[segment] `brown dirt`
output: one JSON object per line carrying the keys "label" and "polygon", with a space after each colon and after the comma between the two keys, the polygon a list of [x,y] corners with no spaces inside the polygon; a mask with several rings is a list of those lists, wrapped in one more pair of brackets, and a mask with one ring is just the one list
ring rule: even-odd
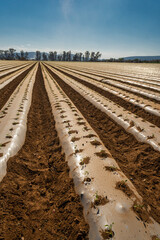
{"label": "brown dirt", "polygon": [[[4,74],[6,75],[0,76],[0,80],[1,79],[14,73],[26,67],[27,66],[23,66],[17,70],[12,70],[14,71]],[[11,68],[13,69],[17,67],[18,66]],[[28,63],[28,65],[29,65],[29,64]]]}
{"label": "brown dirt", "polygon": [[[97,76],[107,80],[113,80],[113,81],[121,83],[121,81],[117,79],[113,76],[112,78],[112,76],[108,77],[106,75],[106,77],[102,75],[99,74],[101,73],[92,73],[94,72],[90,73],[92,72],[89,73],[93,76]],[[126,82],[123,83],[130,86],[135,86],[139,89],[142,89],[142,88],[136,85],[136,81],[135,83],[130,83],[126,81]],[[149,86],[147,87],[148,86],[143,86],[143,89],[149,90],[153,91],[154,92],[159,92],[159,90],[153,89],[152,90]],[[114,74],[119,76],[123,76],[127,77],[128,76],[124,75]],[[81,72],[88,73],[81,70],[76,70]],[[132,81],[136,80],[132,77],[133,80]],[[145,80],[142,78],[137,78],[140,79]]]}
{"label": "brown dirt", "polygon": [[89,239],[87,238],[89,228],[83,217],[83,209],[80,203],[80,197],[75,193],[73,181],[69,176],[69,169],[60,145],[56,130],[51,108],[47,94],[45,90],[44,84],[40,67],[39,67],[36,77],[36,81],[34,86],[32,103],[28,118],[28,124],[26,140],[24,145],[17,155],[9,159],[8,164],[8,172],[0,184],[0,240],[17,240],[21,239],[32,240],[61,240],[72,240]]}
{"label": "brown dirt", "polygon": [[32,65],[30,68],[26,70],[17,77],[3,88],[1,89],[0,90],[0,109],[2,109],[2,108],[5,104],[13,92],[20,83],[24,78],[31,70],[33,67]]}
{"label": "brown dirt", "polygon": [[133,193],[131,189],[129,187],[125,181],[120,181],[116,183],[116,189],[120,189],[122,191],[129,197],[133,195]]}
{"label": "brown dirt", "polygon": [[115,234],[114,233],[110,228],[109,230],[105,229],[107,230],[102,230],[101,233],[101,237],[102,235],[103,239],[112,239],[113,238]]}
{"label": "brown dirt", "polygon": [[93,203],[91,203],[91,207],[93,207],[95,208],[97,206],[103,205],[102,206],[108,203],[109,201],[106,195],[106,197],[105,197],[98,195],[97,194]]}
{"label": "brown dirt", "polygon": [[[23,63],[23,64],[16,66],[11,66],[13,67],[10,66],[6,69],[4,69],[0,70],[0,72],[6,71],[12,69],[19,67],[23,67],[26,63]],[[4,62],[5,64],[5,59]],[[1,64],[1,66],[2,66],[2,65]],[[5,67],[6,67],[6,66],[5,65]]]}
{"label": "brown dirt", "polygon": [[92,104],[82,97],[79,93],[74,90],[67,84],[63,81],[54,73],[48,69],[51,74],[56,80],[62,88],[63,90],[74,103],[81,112],[86,119],[99,136],[103,143],[108,148],[112,155],[119,165],[122,170],[125,174],[132,182],[136,188],[139,193],[143,198],[145,205],[149,204],[151,208],[150,214],[156,221],[160,223],[160,204],[159,206],[160,198],[160,153],[154,150],[150,145],[138,142],[134,137],[134,136],[128,133],[120,126],[111,119],[104,113],[99,110]]}
{"label": "brown dirt", "polygon": [[57,70],[61,72],[79,82],[95,91],[99,93],[103,96],[121,106],[128,111],[129,111],[146,120],[147,121],[148,121],[159,127],[160,127],[160,117],[153,115],[147,112],[141,108],[132,104],[121,98],[111,93],[96,86],[91,83],[87,82],[76,77],[71,74],[67,73],[62,70],[56,69]]}

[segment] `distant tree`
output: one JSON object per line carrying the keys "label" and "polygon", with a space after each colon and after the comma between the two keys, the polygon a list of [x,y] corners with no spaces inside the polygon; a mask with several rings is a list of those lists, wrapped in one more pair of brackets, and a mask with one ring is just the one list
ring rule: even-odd
{"label": "distant tree", "polygon": [[97,61],[99,61],[97,60],[101,57],[101,53],[98,51],[95,55],[94,60]]}
{"label": "distant tree", "polygon": [[95,52],[91,52],[91,56],[90,61],[95,61]]}
{"label": "distant tree", "polygon": [[47,56],[45,52],[43,52],[42,55],[42,59],[43,61],[47,61],[48,60]]}
{"label": "distant tree", "polygon": [[137,63],[142,62],[137,58],[132,61],[135,63]]}
{"label": "distant tree", "polygon": [[91,52],[87,51],[85,53],[85,61],[89,61],[90,53]]}
{"label": "distant tree", "polygon": [[36,60],[39,61],[41,60],[41,52],[37,50],[36,53]]}
{"label": "distant tree", "polygon": [[83,52],[82,54],[81,52],[77,55],[79,55],[79,61],[83,60],[82,59]]}
{"label": "distant tree", "polygon": [[117,60],[115,58],[111,58],[107,61],[110,62],[115,62]]}
{"label": "distant tree", "polygon": [[21,50],[20,53],[20,59],[23,60],[25,59],[25,54],[23,50]]}
{"label": "distant tree", "polygon": [[62,55],[58,55],[58,61],[62,61],[63,57]]}
{"label": "distant tree", "polygon": [[19,54],[17,52],[15,55],[15,59],[18,60],[20,60],[21,59]]}
{"label": "distant tree", "polygon": [[16,50],[13,48],[9,48],[9,58],[10,60],[14,60],[14,54]]}
{"label": "distant tree", "polygon": [[4,50],[0,50],[0,58],[1,60],[4,59]]}
{"label": "distant tree", "polygon": [[24,55],[25,60],[29,59],[28,58],[28,52],[26,51]]}
{"label": "distant tree", "polygon": [[120,58],[119,57],[118,62],[124,62],[124,58]]}
{"label": "distant tree", "polygon": [[57,59],[57,52],[55,50],[53,54],[54,61],[58,60]]}
{"label": "distant tree", "polygon": [[4,50],[4,59],[8,60],[9,58],[9,51],[8,50]]}
{"label": "distant tree", "polygon": [[66,61],[71,61],[71,51],[68,51],[66,54]]}
{"label": "distant tree", "polygon": [[73,57],[73,61],[78,61],[79,59],[79,54],[77,53],[75,53]]}
{"label": "distant tree", "polygon": [[67,57],[66,51],[63,51],[62,57],[62,61],[66,61],[66,55]]}
{"label": "distant tree", "polygon": [[50,50],[48,57],[49,60],[52,61],[54,60],[54,53],[51,51]]}

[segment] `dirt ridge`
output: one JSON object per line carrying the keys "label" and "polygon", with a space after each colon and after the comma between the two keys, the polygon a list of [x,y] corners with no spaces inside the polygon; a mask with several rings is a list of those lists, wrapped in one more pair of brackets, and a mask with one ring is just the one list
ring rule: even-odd
{"label": "dirt ridge", "polygon": [[83,97],[79,93],[74,90],[67,84],[54,72],[47,68],[49,72],[54,78],[66,94],[71,100],[79,110],[99,136],[103,143],[108,148],[112,155],[119,165],[121,169],[124,173],[132,182],[136,188],[139,193],[143,198],[145,206],[150,205],[151,209],[150,214],[156,221],[160,223],[160,208],[159,204],[160,198],[160,181],[159,177],[160,169],[160,153],[154,150],[150,145],[143,143],[138,142],[134,137],[134,136],[128,133],[120,126],[111,119]]}
{"label": "dirt ridge", "polygon": [[59,71],[75,80],[76,81],[97,92],[106,98],[114,102],[128,111],[129,111],[144,119],[157,126],[158,127],[160,127],[160,117],[154,115],[147,112],[143,109],[138,106],[131,104],[133,103],[128,102],[125,100],[121,98],[116,95],[113,94],[106,90],[104,90],[98,87],[91,83],[85,81],[76,77],[71,74],[67,73],[62,70],[60,70],[55,67],[54,68],[58,71]]}
{"label": "dirt ridge", "polygon": [[22,239],[33,240],[78,240],[87,239],[89,228],[83,217],[83,209],[80,201],[80,197],[75,193],[73,180],[69,176],[69,169],[64,156],[55,127],[55,122],[53,117],[50,103],[44,85],[41,69],[39,65],[33,90],[33,95],[32,102],[28,117],[27,132],[25,143],[17,155],[9,159],[7,166],[7,174],[0,184],[0,240],[17,240]]}
{"label": "dirt ridge", "polygon": [[11,95],[20,83],[33,68],[35,64],[33,65],[28,69],[23,72],[12,81],[5,86],[4,88],[0,89],[0,109],[2,109],[2,108],[8,100]]}

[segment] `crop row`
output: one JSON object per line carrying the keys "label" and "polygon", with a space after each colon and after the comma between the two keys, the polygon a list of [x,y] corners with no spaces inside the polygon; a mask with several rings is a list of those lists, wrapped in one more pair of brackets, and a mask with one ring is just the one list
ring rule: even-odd
{"label": "crop row", "polygon": [[[45,86],[50,102],[52,109],[53,116],[56,122],[56,127],[67,162],[70,168],[70,172],[74,181],[77,193],[80,195],[85,212],[85,216],[90,225],[89,239],[94,239],[149,239],[160,234],[158,221],[151,213],[151,208],[150,203],[144,204],[145,200],[137,190],[128,175],[124,174],[112,153],[111,149],[106,146],[95,129],[94,122],[94,116],[91,116],[91,125],[88,118],[81,109],[80,104],[83,105],[82,101],[78,102],[78,98],[83,100],[86,113],[91,111],[85,105],[90,104],[109,119],[112,119],[117,128],[121,127],[137,139],[135,141],[150,145],[153,150],[160,151],[160,130],[159,125],[151,123],[136,115],[133,111],[129,111],[115,101],[106,97],[101,93],[104,91],[119,97],[133,106],[138,106],[144,111],[156,118],[160,116],[160,113],[158,93],[152,93],[151,95],[156,97],[156,103],[155,105],[150,101],[150,90],[147,89],[147,99],[143,99],[143,91],[139,91],[137,82],[134,84],[140,96],[132,98],[130,93],[123,92],[114,84],[117,80],[120,85],[126,86],[121,79],[115,80],[112,89],[108,83],[100,81],[100,77],[95,77],[92,70],[88,70],[89,74],[82,73],[83,69],[79,70],[69,69],[64,66],[45,64],[40,63]],[[31,104],[33,88],[36,78],[38,63],[31,69],[32,64],[23,65],[23,69],[17,67],[15,73],[10,70],[6,70],[6,74],[12,72],[13,76],[7,79],[2,78],[4,86],[1,83],[0,87],[3,93],[3,88],[9,86],[19,75],[28,69],[29,73],[18,84],[1,110],[0,115],[0,177],[2,180],[7,171],[6,168],[8,159],[16,154],[23,145],[25,140],[27,128],[27,117]],[[98,93],[97,87],[100,89]]]}

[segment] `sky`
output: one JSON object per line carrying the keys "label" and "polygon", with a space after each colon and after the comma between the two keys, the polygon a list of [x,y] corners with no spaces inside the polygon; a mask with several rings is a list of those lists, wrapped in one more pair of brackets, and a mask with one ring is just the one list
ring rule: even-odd
{"label": "sky", "polygon": [[102,58],[134,56],[160,55],[160,0],[0,0],[0,49],[7,49],[13,47],[18,51],[22,50],[29,51],[55,51],[59,52],[72,50],[72,52],[99,51],[102,53]]}

